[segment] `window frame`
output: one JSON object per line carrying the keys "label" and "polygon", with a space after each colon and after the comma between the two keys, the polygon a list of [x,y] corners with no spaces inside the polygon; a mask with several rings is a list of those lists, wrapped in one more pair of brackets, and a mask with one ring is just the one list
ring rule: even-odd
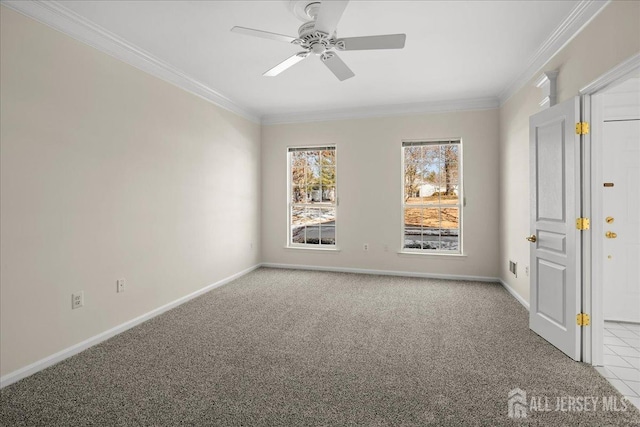
{"label": "window frame", "polygon": [[[286,197],[287,203],[287,237],[286,248],[291,249],[297,249],[323,251],[338,251],[338,196],[339,192],[338,187],[339,183],[338,170],[338,149],[336,144],[324,144],[322,145],[294,145],[286,147],[287,175]],[[293,203],[291,198],[292,194],[292,174],[291,153],[298,151],[324,151],[321,149],[333,149],[335,153],[335,160],[334,164],[335,172],[335,181],[334,185],[335,191],[335,202],[331,204]],[[335,212],[334,239],[334,244],[322,244],[322,236],[320,235],[318,244],[298,243],[293,243],[292,211],[294,206],[321,208],[333,208]]]}
{"label": "window frame", "polygon": [[[401,215],[400,254],[406,254],[428,256],[440,256],[465,257],[463,244],[464,234],[463,230],[464,208],[466,204],[466,200],[464,190],[464,172],[463,149],[463,139],[459,137],[451,138],[438,138],[406,139],[402,140],[400,145],[401,163],[401,201],[400,205]],[[456,205],[448,204],[418,204],[406,205],[405,200],[405,144],[412,144],[423,143],[420,145],[444,145],[456,142],[459,148],[458,163],[458,201]],[[405,210],[406,206],[420,208],[444,208],[442,207],[458,208],[459,216],[458,225],[459,245],[458,250],[454,251],[438,249],[438,250],[427,249],[405,248]]]}

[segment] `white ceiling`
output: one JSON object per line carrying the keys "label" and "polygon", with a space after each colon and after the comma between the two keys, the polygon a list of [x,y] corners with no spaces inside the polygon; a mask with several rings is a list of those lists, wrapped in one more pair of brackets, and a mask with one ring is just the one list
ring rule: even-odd
{"label": "white ceiling", "polygon": [[357,75],[341,83],[315,56],[274,77],[263,77],[262,73],[299,50],[296,46],[230,32],[230,28],[236,25],[296,36],[298,27],[303,23],[290,11],[290,1],[63,1],[59,4],[200,83],[218,92],[252,114],[260,116],[375,107],[387,105],[498,97],[529,67],[551,36],[581,4],[576,1],[351,1],[338,26],[338,37],[401,33],[407,33],[406,47],[402,50],[341,52],[340,56]]}

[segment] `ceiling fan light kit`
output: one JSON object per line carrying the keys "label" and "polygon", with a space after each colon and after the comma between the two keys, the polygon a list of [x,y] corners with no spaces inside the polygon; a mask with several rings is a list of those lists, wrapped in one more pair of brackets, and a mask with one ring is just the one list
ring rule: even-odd
{"label": "ceiling fan light kit", "polygon": [[355,75],[347,65],[341,60],[335,51],[394,49],[401,49],[405,46],[406,34],[400,34],[342,38],[336,38],[336,27],[349,1],[327,0],[321,2],[291,1],[292,12],[298,17],[306,21],[298,28],[298,38],[280,34],[238,26],[233,27],[230,31],[252,36],[290,43],[301,47],[305,50],[295,54],[279,64],[265,72],[264,76],[272,77],[277,75],[313,54],[318,57],[341,82]]}

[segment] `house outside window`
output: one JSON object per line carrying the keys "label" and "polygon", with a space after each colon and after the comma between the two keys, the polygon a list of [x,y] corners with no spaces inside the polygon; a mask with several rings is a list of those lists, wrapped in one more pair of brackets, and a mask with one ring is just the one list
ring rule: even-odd
{"label": "house outside window", "polygon": [[403,174],[402,227],[402,251],[409,252],[447,254],[462,254],[462,226],[463,200],[462,187],[462,145],[460,140],[420,141],[405,141],[402,145]]}
{"label": "house outside window", "polygon": [[326,146],[324,147],[293,147],[288,149],[288,193],[289,197],[288,218],[288,247],[302,247],[322,249],[336,249],[336,217],[337,199],[336,146]]}

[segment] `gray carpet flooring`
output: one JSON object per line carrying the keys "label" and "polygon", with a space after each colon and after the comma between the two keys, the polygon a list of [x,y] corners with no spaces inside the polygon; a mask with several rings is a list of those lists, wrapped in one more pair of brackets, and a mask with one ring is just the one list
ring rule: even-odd
{"label": "gray carpet flooring", "polygon": [[98,425],[121,426],[149,425],[292,426],[360,425],[369,426],[505,426],[524,425],[577,426],[640,425],[640,412],[631,406],[624,412],[598,410],[586,412],[529,412],[527,419],[513,420],[507,417],[507,394],[517,386],[531,396],[545,396],[551,401],[557,396],[622,396],[590,366],[574,362],[528,329],[528,312],[498,284],[317,272],[293,271],[262,268],[0,391],[0,424],[4,426],[25,425],[50,426]]}

